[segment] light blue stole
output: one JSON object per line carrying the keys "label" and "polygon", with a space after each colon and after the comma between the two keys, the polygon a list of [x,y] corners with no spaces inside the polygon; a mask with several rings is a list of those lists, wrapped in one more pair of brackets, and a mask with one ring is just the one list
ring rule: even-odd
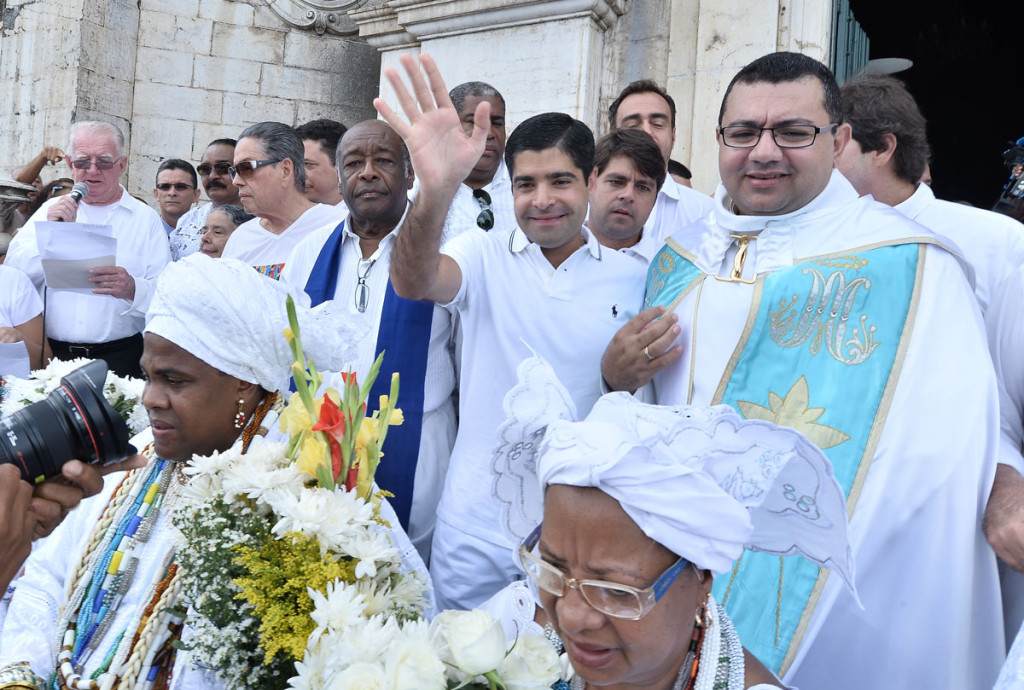
{"label": "light blue stole", "polygon": [[[747,418],[766,420],[801,431],[827,454],[848,500],[848,516],[852,514],[882,431],[912,329],[924,263],[924,246],[910,240],[810,259],[757,278],[747,323],[714,397],[714,404],[728,404]],[[731,572],[718,577],[712,591],[731,616],[744,646],[775,673],[784,676],[795,656],[830,572],[800,557],[780,557],[745,550]],[[703,273],[677,246],[666,245],[649,267],[646,307],[660,305],[672,308],[701,281],[718,279]],[[795,495],[790,498],[798,506],[809,498]]]}

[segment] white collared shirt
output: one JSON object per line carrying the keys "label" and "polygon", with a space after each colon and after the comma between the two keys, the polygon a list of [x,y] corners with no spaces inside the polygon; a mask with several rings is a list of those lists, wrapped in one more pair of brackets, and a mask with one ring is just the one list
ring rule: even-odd
{"label": "white collared shirt", "polygon": [[[76,343],[100,343],[121,339],[141,332],[158,275],[170,260],[168,241],[160,216],[152,209],[133,197],[122,187],[121,197],[110,205],[98,206],[83,202],[78,205],[77,223],[109,224],[117,241],[116,264],[125,268],[135,281],[134,301],[118,299],[108,295],[82,294],[61,290],[48,290],[45,299],[47,336],[59,340]],[[5,264],[26,272],[42,295],[44,280],[37,243],[36,222],[45,221],[48,208],[57,200],[53,199],[46,202],[29,220],[11,243]]]}
{"label": "white collared shirt", "polygon": [[460,426],[438,515],[441,519],[493,544],[513,546],[502,522],[501,501],[493,494],[495,479],[492,458],[501,441],[496,433],[506,417],[503,407],[504,396],[516,383],[516,367],[534,351],[551,364],[560,380],[571,393],[580,417],[585,416],[601,394],[600,360],[612,336],[641,309],[646,269],[633,259],[601,246],[593,235],[583,227],[586,243],[555,269],[537,244],[530,243],[521,229],[507,237],[481,233],[463,233],[442,250],[458,263],[463,276],[459,293],[448,306],[459,315],[463,336],[460,387]]}

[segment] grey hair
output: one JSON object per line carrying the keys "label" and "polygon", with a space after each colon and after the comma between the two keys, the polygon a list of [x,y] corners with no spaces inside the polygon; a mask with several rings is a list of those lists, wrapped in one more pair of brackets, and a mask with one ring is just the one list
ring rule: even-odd
{"label": "grey hair", "polygon": [[494,87],[484,82],[476,81],[461,83],[449,91],[449,96],[456,110],[462,112],[467,98],[485,98],[490,97],[497,98],[505,107],[505,100],[498,90]]}
{"label": "grey hair", "polygon": [[268,159],[280,160],[289,159],[293,165],[295,187],[301,192],[305,192],[306,172],[304,163],[305,153],[304,144],[293,128],[282,123],[270,121],[254,124],[245,129],[238,137],[239,141],[246,138],[252,138],[258,140]]}
{"label": "grey hair", "polygon": [[69,157],[74,156],[74,145],[75,139],[79,132],[87,132],[96,135],[106,135],[111,137],[114,142],[118,158],[124,157],[125,153],[125,139],[123,134],[119,127],[111,123],[100,121],[81,121],[72,124],[69,133],[69,143],[66,150]]}
{"label": "grey hair", "polygon": [[214,207],[209,212],[220,212],[227,216],[236,227],[256,217],[246,212],[244,208],[239,205],[228,204]]}

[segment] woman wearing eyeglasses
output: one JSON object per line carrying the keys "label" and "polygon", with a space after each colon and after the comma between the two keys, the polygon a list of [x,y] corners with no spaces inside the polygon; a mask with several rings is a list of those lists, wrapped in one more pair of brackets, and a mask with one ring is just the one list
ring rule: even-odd
{"label": "woman wearing eyeglasses", "polygon": [[[539,452],[538,474],[544,491],[544,521],[519,547],[520,560],[544,610],[534,612],[533,600],[520,582],[493,600],[489,608],[520,619],[513,627],[523,628],[524,616],[534,618],[557,647],[563,647],[576,674],[563,690],[602,688],[660,690],[775,688],[787,686],[743,648],[724,607],[710,594],[715,574],[726,579],[746,546],[776,554],[800,554],[818,564],[836,567],[849,582],[849,551],[846,539],[845,503],[826,457],[799,433],[759,421],[745,421],[729,408],[670,408],[645,405],[624,394],[604,395],[584,422],[555,422],[548,428]],[[787,497],[798,496],[815,505],[816,520],[794,514]],[[775,612],[774,602],[766,602],[765,610]]]}
{"label": "woman wearing eyeglasses", "polygon": [[246,212],[243,207],[236,205],[226,205],[212,209],[209,213],[202,231],[200,247],[202,253],[213,258],[220,258],[224,248],[230,236],[239,225],[255,218]]}

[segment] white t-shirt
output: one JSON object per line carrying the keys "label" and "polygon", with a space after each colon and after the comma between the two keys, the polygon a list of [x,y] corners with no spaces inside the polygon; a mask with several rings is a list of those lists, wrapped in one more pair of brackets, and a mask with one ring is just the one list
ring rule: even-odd
{"label": "white t-shirt", "polygon": [[[421,438],[414,479],[408,535],[426,561],[429,557],[437,507],[455,438],[456,422],[452,395],[455,385],[455,374],[449,342],[451,337],[451,315],[444,307],[435,306],[427,355]],[[344,305],[350,318],[366,325],[366,333],[358,345],[358,359],[350,365],[362,382],[378,354],[376,346],[390,270],[390,262],[395,240],[401,228],[401,221],[398,228],[382,239],[377,249],[369,259],[363,261],[358,237],[345,226],[341,263],[334,299]],[[338,224],[332,223],[314,231],[295,247],[283,271],[281,280],[300,289],[304,289],[323,246]],[[358,278],[362,275],[368,288],[367,310],[361,313],[356,306],[354,296]],[[403,406],[400,392],[398,406]]]}
{"label": "white t-shirt", "polygon": [[[103,343],[128,337],[143,331],[145,314],[151,300],[157,278],[170,259],[168,240],[160,216],[149,207],[131,196],[123,187],[121,197],[110,205],[98,206],[83,202],[79,204],[77,218],[78,223],[109,224],[117,241],[116,265],[124,267],[135,280],[134,301],[123,300],[107,295],[83,294],[61,290],[49,290],[46,297],[46,336],[71,343]],[[48,208],[58,200],[50,199],[32,216],[12,242],[5,263],[27,274],[42,295],[44,280],[37,243],[36,222],[45,221]]]}
{"label": "white t-shirt", "polygon": [[337,207],[323,204],[316,204],[307,210],[280,234],[271,233],[261,225],[261,219],[257,217],[237,227],[228,239],[221,257],[238,259],[253,266],[261,273],[275,279],[280,278],[281,272],[290,254],[299,242],[315,230],[331,223],[337,224],[345,215],[345,211]]}
{"label": "white t-shirt", "polygon": [[502,404],[506,393],[516,385],[516,367],[534,351],[551,364],[559,379],[571,393],[580,418],[586,415],[601,394],[600,360],[610,339],[642,306],[645,270],[639,262],[604,247],[584,228],[587,243],[555,269],[537,246],[519,230],[504,238],[490,233],[464,233],[454,239],[442,250],[457,262],[463,275],[460,290],[448,307],[459,313],[463,334],[460,386],[460,425],[438,514],[439,518],[480,539],[505,549],[514,546],[503,517],[502,501],[495,494],[494,454],[500,444],[498,429],[506,417]]}
{"label": "white t-shirt", "polygon": [[42,302],[32,282],[27,275],[20,271],[4,264],[0,264],[0,327],[13,327],[21,325],[31,320],[42,312]]}

